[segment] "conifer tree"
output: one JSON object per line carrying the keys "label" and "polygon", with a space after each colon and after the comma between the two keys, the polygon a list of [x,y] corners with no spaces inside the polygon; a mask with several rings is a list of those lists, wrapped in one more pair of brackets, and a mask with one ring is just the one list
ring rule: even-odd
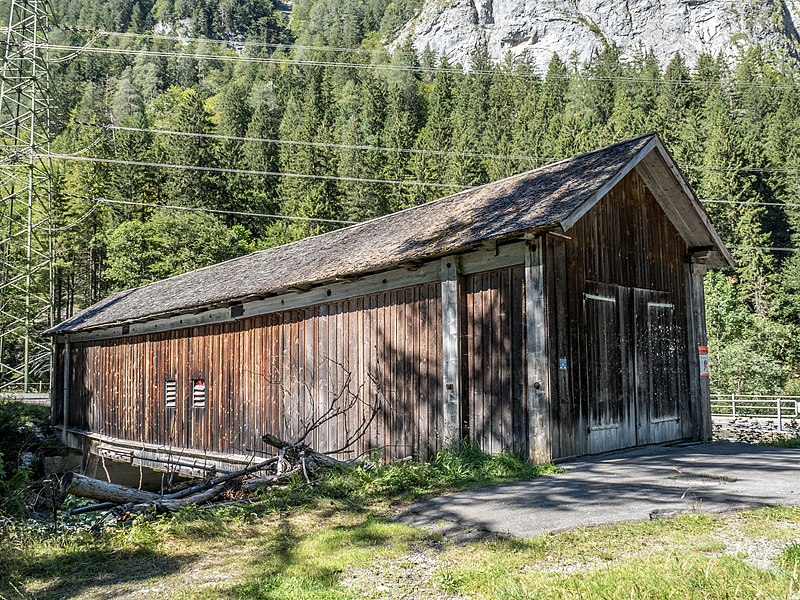
{"label": "conifer tree", "polygon": [[463,154],[450,157],[446,180],[455,184],[466,186],[478,185],[487,181],[487,172],[484,159],[476,155],[483,137],[487,118],[489,91],[492,79],[491,72],[492,68],[486,46],[482,44],[472,53],[469,71],[456,79],[454,88],[452,126],[453,137],[451,149]]}
{"label": "conifer tree", "polygon": [[[416,140],[413,148],[419,152],[409,156],[409,170],[413,178],[419,181],[441,183],[447,180],[448,154],[452,141],[453,96],[454,77],[451,71],[452,67],[446,59],[442,60],[429,87],[427,102],[427,119]],[[410,204],[416,205],[441,197],[443,188],[418,186],[409,192],[413,195]]]}
{"label": "conifer tree", "polygon": [[[331,126],[324,107],[330,103],[330,96],[321,71],[308,73],[307,84],[289,99],[280,127],[281,139],[315,142],[331,141]],[[322,218],[335,218],[338,214],[338,201],[335,182],[329,180],[284,175],[280,184],[281,207],[284,214],[303,217]],[[334,153],[326,147],[304,145],[290,146],[282,146],[280,153],[281,172],[297,175],[329,176],[336,171]],[[297,238],[323,231],[327,228],[321,224],[312,222],[296,222],[290,226],[292,237]]]}

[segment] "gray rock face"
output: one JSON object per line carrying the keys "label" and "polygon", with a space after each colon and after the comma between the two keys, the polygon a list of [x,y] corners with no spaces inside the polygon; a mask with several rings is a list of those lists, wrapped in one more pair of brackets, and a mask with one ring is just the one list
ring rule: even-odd
{"label": "gray rock face", "polygon": [[398,33],[397,42],[411,37],[415,48],[421,52],[426,46],[453,62],[467,65],[472,50],[484,42],[493,60],[500,61],[508,56],[519,57],[525,53],[538,68],[546,69],[554,53],[566,61],[575,54],[580,62],[586,61],[604,42],[615,43],[623,50],[623,59],[630,59],[651,47],[663,66],[679,50],[691,65],[703,51],[735,58],[742,48],[757,43],[796,54],[800,44],[800,0],[737,1],[733,0],[427,0],[419,14]]}

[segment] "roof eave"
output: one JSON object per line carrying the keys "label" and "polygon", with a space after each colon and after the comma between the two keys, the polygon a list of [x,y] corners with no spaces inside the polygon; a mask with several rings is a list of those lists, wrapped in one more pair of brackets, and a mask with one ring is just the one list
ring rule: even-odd
{"label": "roof eave", "polygon": [[[196,314],[240,303],[261,300],[267,297],[277,296],[297,292],[290,287],[267,291],[261,294],[226,298],[213,303],[188,306],[181,310],[164,311],[159,313],[153,313],[137,318],[126,319],[87,327],[62,328],[63,323],[44,332],[47,337],[66,336],[72,334],[94,332],[186,315]],[[463,254],[488,243],[514,241],[533,235],[556,229],[563,231],[558,222],[548,224],[511,233],[487,237],[477,244],[469,244],[420,257],[418,260],[425,263],[441,259],[447,256]],[[363,271],[340,273],[334,277],[307,283],[309,290],[356,277],[359,278],[389,271],[404,267],[404,263],[394,263]]]}

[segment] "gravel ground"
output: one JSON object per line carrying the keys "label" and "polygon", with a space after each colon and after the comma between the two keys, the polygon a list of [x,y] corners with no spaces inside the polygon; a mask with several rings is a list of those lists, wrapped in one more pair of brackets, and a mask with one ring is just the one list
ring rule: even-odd
{"label": "gravel ground", "polygon": [[435,542],[428,543],[399,558],[381,561],[370,567],[351,570],[342,578],[341,583],[362,598],[369,599],[394,600],[462,600],[463,596],[447,594],[436,589],[433,583],[435,571],[441,564],[439,555],[442,549],[441,545]]}

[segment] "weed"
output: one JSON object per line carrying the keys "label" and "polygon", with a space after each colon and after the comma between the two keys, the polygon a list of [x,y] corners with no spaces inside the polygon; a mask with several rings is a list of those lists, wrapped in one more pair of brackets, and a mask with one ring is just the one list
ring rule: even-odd
{"label": "weed", "polygon": [[800,448],[800,436],[782,439],[777,439],[770,442],[769,445],[784,448]]}
{"label": "weed", "polygon": [[780,565],[789,571],[797,571],[800,567],[800,542],[792,542],[783,547],[778,558]]}

